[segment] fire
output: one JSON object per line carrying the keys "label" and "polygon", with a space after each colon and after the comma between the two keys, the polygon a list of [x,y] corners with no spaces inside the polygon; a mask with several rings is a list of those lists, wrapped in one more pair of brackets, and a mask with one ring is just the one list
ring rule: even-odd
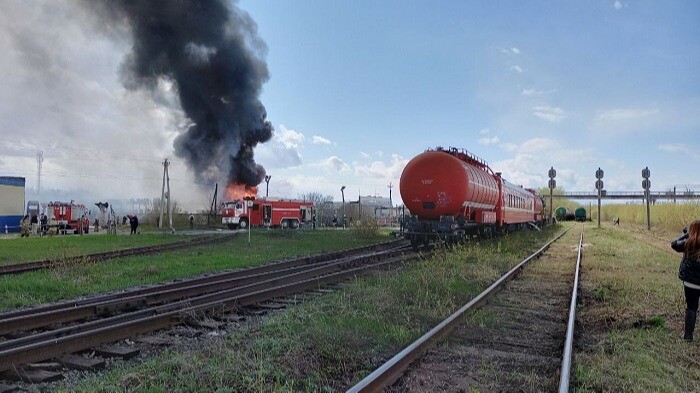
{"label": "fire", "polygon": [[226,196],[228,200],[238,200],[242,199],[246,197],[257,197],[258,187],[256,186],[251,186],[244,184],[234,182],[230,184],[226,187]]}

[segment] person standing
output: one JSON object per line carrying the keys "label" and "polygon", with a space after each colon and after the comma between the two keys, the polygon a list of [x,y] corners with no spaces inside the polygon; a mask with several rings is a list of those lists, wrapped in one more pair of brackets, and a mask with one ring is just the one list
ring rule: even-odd
{"label": "person standing", "polygon": [[42,213],[40,221],[41,225],[41,234],[44,235],[47,233],[48,229],[48,219],[47,215]]}
{"label": "person standing", "polygon": [[129,219],[131,230],[130,234],[137,234],[138,223],[138,219],[136,215],[131,215],[133,216],[129,216]]}
{"label": "person standing", "polygon": [[22,219],[19,224],[20,226],[20,234],[22,238],[25,237],[29,237],[30,227],[30,219],[28,215],[25,215]]}
{"label": "person standing", "polygon": [[671,246],[675,251],[684,253],[679,268],[679,278],[683,282],[686,305],[684,329],[683,339],[688,342],[693,341],[693,334],[696,323],[697,314],[700,297],[700,220],[696,220],[686,229],[684,229],[684,235],[671,243]]}
{"label": "person standing", "polygon": [[36,215],[32,215],[34,214],[30,215],[30,219],[31,233],[38,235],[38,222],[39,222],[38,218],[38,214]]}
{"label": "person standing", "polygon": [[194,216],[191,214],[190,213],[189,220],[189,227],[190,229],[194,229]]}

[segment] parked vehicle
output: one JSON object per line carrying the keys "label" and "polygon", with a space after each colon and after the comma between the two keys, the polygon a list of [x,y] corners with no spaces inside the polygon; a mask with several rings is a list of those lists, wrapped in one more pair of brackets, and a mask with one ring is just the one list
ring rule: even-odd
{"label": "parked vehicle", "polygon": [[312,202],[307,202],[299,200],[268,198],[260,199],[247,199],[225,202],[221,212],[223,224],[228,226],[229,229],[246,228],[250,225],[254,227],[267,227],[290,228],[296,229],[305,224],[312,222],[314,206]]}

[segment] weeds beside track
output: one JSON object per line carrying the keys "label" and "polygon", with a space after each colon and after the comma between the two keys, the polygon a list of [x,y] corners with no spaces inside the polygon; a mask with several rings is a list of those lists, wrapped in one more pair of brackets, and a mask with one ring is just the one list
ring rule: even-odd
{"label": "weeds beside track", "polygon": [[[541,326],[535,328],[533,334],[524,334],[525,330],[537,321],[526,317],[521,323],[513,323],[523,307],[529,312],[551,313],[549,306],[566,291],[557,281],[569,275],[562,275],[561,267],[555,272],[549,271],[536,274],[532,283],[523,285],[530,273],[524,273],[524,278],[508,285],[504,291],[495,298],[496,303],[500,297],[504,305],[513,308],[510,314],[510,326],[504,329],[498,324],[490,330],[481,328],[474,329],[461,324],[464,315],[482,305],[531,261],[539,257],[568,231],[564,231],[506,273],[484,291],[350,389],[349,392],[378,392],[393,384],[398,378],[402,379],[390,390],[409,391],[465,390],[475,388],[502,390],[519,382],[520,388],[526,388],[515,374],[521,368],[528,372],[533,363],[540,372],[547,362],[551,373],[551,365],[558,363],[546,357],[553,348],[558,348],[560,344],[556,338],[547,343],[538,333],[551,334],[555,331],[545,329]],[[499,375],[481,375],[478,371],[480,365],[507,361],[510,372],[506,383],[502,383]],[[404,370],[423,355],[431,345],[450,333],[456,327],[455,342],[447,342],[418,363],[403,377]],[[568,374],[571,358],[571,343],[568,339],[562,363],[566,374],[562,374],[562,384],[568,391]],[[569,327],[564,335],[573,337],[573,318]],[[521,288],[515,297],[508,297],[516,286]],[[583,233],[577,247],[580,262]],[[547,384],[534,386],[531,390],[547,389]],[[578,263],[573,264],[563,261],[565,265],[576,265],[576,283],[578,280]],[[521,353],[523,347],[528,349]]]}
{"label": "weeds beside track", "polygon": [[[237,280],[229,278],[217,282],[215,277],[209,277],[204,283],[191,279],[190,285],[171,287],[118,299],[96,300],[74,307],[67,305],[49,311],[25,312],[21,315],[10,313],[3,324],[5,334],[21,329],[45,328],[60,323],[118,313],[113,316],[10,339],[0,343],[0,371],[15,369],[22,364],[43,360],[183,323],[192,316],[214,314],[297,292],[311,289],[360,274],[370,269],[415,258],[412,254],[405,254],[406,246],[400,246],[395,242],[387,242],[379,246],[372,246],[347,252],[343,256],[332,255],[268,265],[273,268],[259,267],[242,271]],[[167,302],[162,305],[148,304],[157,298],[156,304]],[[218,284],[213,287],[206,284]],[[134,308],[143,310],[130,311]],[[245,277],[247,281],[239,280]]]}

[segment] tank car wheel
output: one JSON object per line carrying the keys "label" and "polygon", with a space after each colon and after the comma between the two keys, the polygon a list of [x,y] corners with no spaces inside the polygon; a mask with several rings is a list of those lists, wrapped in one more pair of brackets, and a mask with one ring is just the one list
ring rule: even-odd
{"label": "tank car wheel", "polygon": [[239,227],[242,229],[246,229],[248,226],[248,221],[244,219],[241,219],[240,222]]}
{"label": "tank car wheel", "polygon": [[295,220],[290,220],[290,227],[293,229],[298,229],[299,227],[299,222]]}
{"label": "tank car wheel", "polygon": [[281,228],[283,229],[287,229],[289,226],[289,224],[287,220],[282,220],[280,224]]}

